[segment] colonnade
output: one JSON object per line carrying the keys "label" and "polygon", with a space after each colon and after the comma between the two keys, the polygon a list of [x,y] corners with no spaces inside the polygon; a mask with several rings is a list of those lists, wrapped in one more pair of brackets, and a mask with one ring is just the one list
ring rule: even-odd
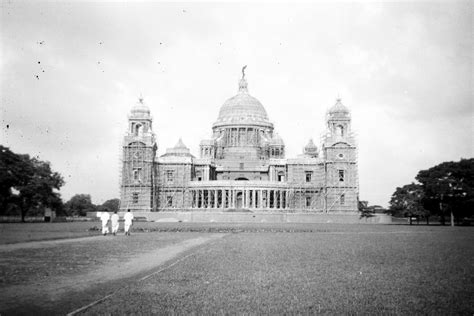
{"label": "colonnade", "polygon": [[244,208],[251,209],[284,209],[289,207],[289,191],[286,189],[233,189],[191,189],[192,201],[191,208],[206,209]]}
{"label": "colonnade", "polygon": [[226,136],[226,144],[229,146],[253,145],[258,143],[259,136],[259,130],[254,128],[250,128],[244,127],[246,128],[229,128],[225,130]]}

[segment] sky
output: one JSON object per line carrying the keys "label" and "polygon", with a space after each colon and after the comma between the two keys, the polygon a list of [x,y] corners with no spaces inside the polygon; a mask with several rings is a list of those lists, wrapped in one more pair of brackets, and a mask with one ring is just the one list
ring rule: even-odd
{"label": "sky", "polygon": [[237,93],[241,70],[245,64],[249,93],[263,104],[275,129],[285,142],[287,158],[296,157],[311,137],[321,148],[321,136],[325,131],[325,114],[339,96],[351,111],[353,131],[357,137],[360,199],[386,207],[396,187],[411,183],[419,171],[444,162],[474,157],[473,58],[473,5],[470,1],[328,2],[272,3],[228,2],[203,3],[56,1],[1,1],[0,44],[0,143],[17,153],[26,154],[51,162],[52,169],[63,175],[66,183],[60,192],[65,202],[75,194],[90,194],[95,204],[119,197],[120,146],[127,127],[127,116],[141,94],[151,110],[160,156],[181,138],[196,157],[200,140],[210,138],[213,124],[223,103]]}

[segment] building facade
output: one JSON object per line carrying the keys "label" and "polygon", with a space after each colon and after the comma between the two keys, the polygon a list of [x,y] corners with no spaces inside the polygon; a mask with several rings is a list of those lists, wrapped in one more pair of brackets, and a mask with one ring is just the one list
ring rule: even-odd
{"label": "building facade", "polygon": [[345,213],[356,212],[358,204],[358,184],[357,151],[355,139],[351,130],[351,118],[349,110],[338,100],[327,113],[327,131],[322,139],[321,150],[310,140],[299,157],[286,158],[284,141],[275,131],[262,104],[248,93],[247,82],[243,73],[237,94],[225,102],[220,109],[218,117],[212,128],[212,137],[200,142],[199,158],[192,155],[181,139],[161,156],[157,157],[157,147],[150,110],[141,99],[132,109],[128,119],[129,124],[123,143],[121,185],[121,210],[144,211],[210,211],[295,212]]}

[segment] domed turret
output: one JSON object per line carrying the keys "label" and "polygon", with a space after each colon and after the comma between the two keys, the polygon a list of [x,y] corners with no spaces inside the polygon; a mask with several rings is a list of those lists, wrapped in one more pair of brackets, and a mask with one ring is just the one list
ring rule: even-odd
{"label": "domed turret", "polygon": [[143,97],[140,97],[137,102],[132,108],[129,115],[129,131],[130,135],[137,137],[148,136],[153,136],[152,127],[152,118],[150,110],[144,103]]}
{"label": "domed turret", "polygon": [[281,138],[279,134],[275,133],[273,136],[273,137],[270,142],[272,146],[273,145],[284,146],[284,142],[282,138]]}
{"label": "domed turret", "polygon": [[144,104],[144,101],[142,97],[140,97],[137,103],[133,106],[131,110],[130,117],[135,118],[149,118],[151,117],[150,110],[148,106]]}
{"label": "domed turret", "polygon": [[336,104],[334,105],[329,109],[328,114],[331,116],[343,116],[343,117],[351,115],[350,114],[350,112],[348,108],[342,104],[341,99],[339,98],[336,100]]}
{"label": "domed turret", "polygon": [[193,156],[190,152],[189,148],[184,144],[181,138],[180,138],[175,146],[171,148],[167,148],[166,151],[166,152],[162,157],[172,156],[176,156],[193,157]]}
{"label": "domed turret", "polygon": [[314,157],[318,157],[318,149],[316,145],[314,144],[313,139],[310,139],[308,143],[304,148],[304,154],[308,156]]}

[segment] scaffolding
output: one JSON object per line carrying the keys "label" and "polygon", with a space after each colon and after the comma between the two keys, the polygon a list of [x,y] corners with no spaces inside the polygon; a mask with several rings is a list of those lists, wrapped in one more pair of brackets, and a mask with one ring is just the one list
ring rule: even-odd
{"label": "scaffolding", "polygon": [[168,181],[166,173],[168,169],[171,170],[171,168],[161,167],[167,165],[158,163],[157,168],[158,172],[156,195],[155,199],[156,203],[155,211],[176,210],[186,210],[189,206],[187,200],[190,194],[188,184],[192,177],[192,169],[190,170],[190,179],[188,180],[186,174],[188,170],[187,170],[186,166],[182,168],[173,168],[174,173],[172,177],[172,181]]}
{"label": "scaffolding", "polygon": [[129,143],[127,141],[122,145],[120,182],[121,184],[121,202],[120,209],[123,211],[130,209],[136,211],[149,211],[153,209],[154,183],[154,150],[153,146],[147,146],[143,141],[135,140]]}
{"label": "scaffolding", "polygon": [[[333,200],[329,205],[325,204],[325,212],[328,213],[336,209],[336,206],[339,201],[339,208],[343,210],[347,210],[348,206],[344,201],[346,194],[354,192],[355,196],[355,205],[351,206],[356,208],[352,211],[358,210],[359,190],[359,182],[358,159],[358,147],[356,133],[352,129],[346,139],[350,142],[343,141],[349,145],[348,148],[353,150],[353,157],[348,159],[338,161],[334,160],[327,160],[327,157],[324,157],[325,181],[325,200],[327,200],[329,193],[329,189],[333,189]],[[348,166],[355,165],[351,169],[355,171],[350,173],[351,178],[347,179],[349,186],[345,183],[341,184],[339,181],[335,182],[339,185],[336,185],[329,183],[327,166],[336,162],[345,162]],[[325,148],[324,146],[326,138],[329,136],[326,132],[321,135],[321,144],[323,144],[323,153]]]}
{"label": "scaffolding", "polygon": [[[274,187],[268,182],[263,186],[256,184],[250,184],[246,187],[240,188],[234,183],[222,184],[222,187],[214,185],[200,187],[190,183],[194,178],[194,165],[192,161],[186,162],[186,166],[179,166],[180,162],[160,163],[156,169],[159,173],[155,182],[156,188],[154,202],[157,211],[165,211],[199,209],[224,209],[234,207],[246,207],[241,205],[231,205],[229,200],[237,198],[229,195],[232,191],[237,194],[235,190],[256,190],[255,196],[251,193],[246,202],[250,209],[293,212],[314,213],[329,213],[335,211],[355,211],[358,204],[353,202],[358,198],[358,172],[357,168],[358,152],[352,133],[348,142],[349,147],[345,159],[327,157],[323,146],[323,158],[311,160],[297,160],[293,162],[291,174],[287,163],[284,186],[281,181],[274,181],[279,184]],[[345,181],[341,182],[337,181],[337,173],[332,174],[334,170],[338,170],[337,166],[331,167],[335,163],[342,163],[341,167],[346,170],[351,170],[345,176]],[[173,181],[167,182],[166,169],[174,170]],[[305,176],[306,171],[311,171],[313,178],[306,183]],[[271,179],[280,179],[272,176]],[[259,199],[262,193],[262,200]],[[280,198],[283,193],[283,200]]]}

